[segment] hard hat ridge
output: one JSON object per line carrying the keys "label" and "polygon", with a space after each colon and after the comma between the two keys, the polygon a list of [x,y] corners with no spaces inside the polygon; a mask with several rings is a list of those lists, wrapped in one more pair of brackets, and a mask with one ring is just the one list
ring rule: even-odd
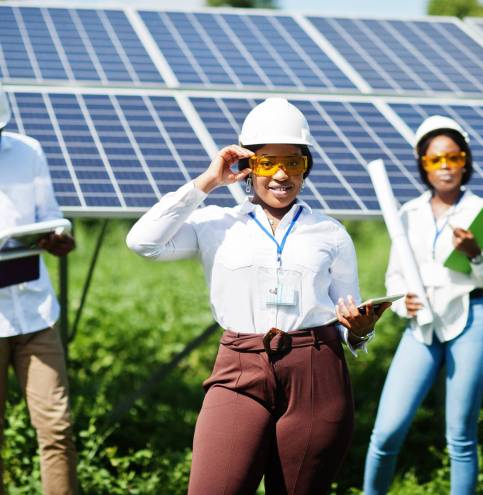
{"label": "hard hat ridge", "polygon": [[418,144],[428,135],[436,131],[450,130],[455,131],[462,136],[466,143],[470,141],[468,133],[454,120],[448,117],[439,115],[434,115],[425,119],[418,128],[415,134],[414,148],[417,153]]}
{"label": "hard hat ridge", "polygon": [[284,98],[278,97],[270,97],[251,110],[245,118],[239,138],[240,144],[246,146],[268,144],[287,144],[312,145],[313,141],[307,121],[305,117],[300,110]]}

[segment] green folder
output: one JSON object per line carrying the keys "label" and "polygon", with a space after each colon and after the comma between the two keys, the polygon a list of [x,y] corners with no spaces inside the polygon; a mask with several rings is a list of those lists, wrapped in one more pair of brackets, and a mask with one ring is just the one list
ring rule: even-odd
{"label": "green folder", "polygon": [[[461,252],[456,250],[453,250],[444,263],[444,266],[452,270],[468,274],[472,271],[468,257]],[[483,245],[483,208],[476,216],[467,230],[471,231],[481,249]]]}

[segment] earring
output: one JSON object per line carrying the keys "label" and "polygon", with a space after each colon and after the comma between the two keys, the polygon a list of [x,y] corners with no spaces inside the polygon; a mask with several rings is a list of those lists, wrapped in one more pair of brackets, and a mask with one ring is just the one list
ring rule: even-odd
{"label": "earring", "polygon": [[246,184],[245,191],[247,194],[251,192],[252,181],[251,177],[248,177],[246,180]]}
{"label": "earring", "polygon": [[302,182],[300,190],[302,190],[300,191],[304,190],[305,186],[305,179],[303,179]]}

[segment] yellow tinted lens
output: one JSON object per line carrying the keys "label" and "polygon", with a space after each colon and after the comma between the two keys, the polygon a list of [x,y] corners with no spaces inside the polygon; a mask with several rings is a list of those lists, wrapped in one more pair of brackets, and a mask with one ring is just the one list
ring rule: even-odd
{"label": "yellow tinted lens", "polygon": [[299,175],[304,173],[307,169],[307,156],[297,155],[291,157],[287,157],[284,164],[284,169],[287,175]]}
{"label": "yellow tinted lens", "polygon": [[466,153],[462,152],[453,152],[447,154],[447,161],[448,167],[456,169],[464,167],[466,162]]}
{"label": "yellow tinted lens", "polygon": [[307,157],[302,155],[284,156],[255,155],[250,158],[250,167],[255,175],[264,176],[273,176],[281,167],[285,172],[286,174],[290,176],[303,174],[307,169]]}
{"label": "yellow tinted lens", "polygon": [[273,160],[273,157],[267,156],[259,156],[255,155],[250,158],[250,167],[255,175],[264,176],[271,176],[275,174],[278,169],[277,163]]}

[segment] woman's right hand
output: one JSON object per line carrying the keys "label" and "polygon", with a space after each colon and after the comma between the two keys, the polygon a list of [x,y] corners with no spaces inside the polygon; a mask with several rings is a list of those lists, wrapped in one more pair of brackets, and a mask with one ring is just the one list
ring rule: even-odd
{"label": "woman's right hand", "polygon": [[423,308],[423,304],[419,300],[417,295],[413,293],[407,293],[405,298],[405,302],[407,313],[409,317],[414,317],[419,310]]}
{"label": "woman's right hand", "polygon": [[220,150],[209,165],[208,169],[195,179],[195,183],[198,188],[206,193],[208,193],[218,186],[231,184],[243,180],[251,171],[250,167],[238,172],[233,171],[231,167],[239,160],[244,158],[248,158],[254,154],[252,151],[237,145],[231,145]]}

